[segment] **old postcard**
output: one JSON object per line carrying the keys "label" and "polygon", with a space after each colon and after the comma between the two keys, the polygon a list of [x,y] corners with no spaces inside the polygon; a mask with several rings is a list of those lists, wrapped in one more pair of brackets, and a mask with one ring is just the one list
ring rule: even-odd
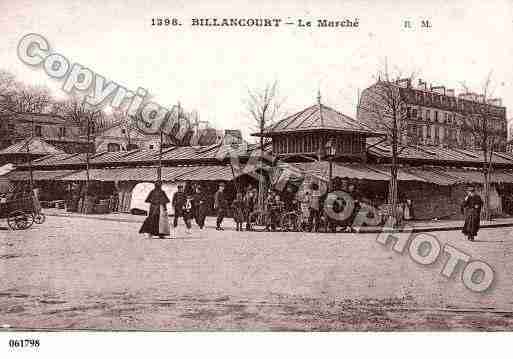
{"label": "old postcard", "polygon": [[[513,326],[513,144],[508,110],[513,104],[513,74],[511,70],[513,7],[510,1],[300,1],[237,3],[230,1],[148,1],[50,0],[43,2],[5,0],[0,5],[0,321],[2,332],[35,331],[301,331],[305,332],[510,331]],[[9,348],[38,348],[40,341],[32,336],[9,336]]]}

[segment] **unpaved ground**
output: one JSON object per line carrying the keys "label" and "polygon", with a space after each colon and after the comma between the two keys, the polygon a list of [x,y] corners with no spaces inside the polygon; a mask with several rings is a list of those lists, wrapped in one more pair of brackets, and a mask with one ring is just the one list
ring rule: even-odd
{"label": "unpaved ground", "polygon": [[458,232],[435,232],[441,243],[449,243],[477,259],[484,260],[495,269],[496,280],[493,289],[484,294],[470,292],[460,281],[461,269],[450,280],[440,275],[445,257],[429,267],[416,264],[406,254],[400,255],[376,242],[376,235],[272,233],[218,232],[210,228],[187,238],[182,232],[177,240],[147,240],[137,234],[138,224],[75,218],[49,217],[45,224],[20,232],[0,231],[0,325],[16,328],[156,330],[505,330],[513,328],[512,264],[513,242],[511,229],[491,229],[483,231],[477,243],[464,242]]}

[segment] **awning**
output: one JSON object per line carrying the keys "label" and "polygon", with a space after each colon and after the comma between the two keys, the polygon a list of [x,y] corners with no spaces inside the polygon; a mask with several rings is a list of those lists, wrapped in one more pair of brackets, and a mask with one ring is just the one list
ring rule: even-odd
{"label": "awning", "polygon": [[[383,166],[362,164],[358,163],[333,163],[332,168],[332,176],[333,178],[337,177],[351,179],[378,181],[389,181],[390,177],[390,171],[389,167]],[[322,178],[327,181],[329,177],[329,162],[323,161],[318,162],[298,163],[293,164],[300,169],[306,174],[314,175]],[[398,168],[398,181],[412,181],[427,182],[427,180]]]}
{"label": "awning", "polygon": [[[422,169],[414,168],[407,168],[406,170],[417,176],[425,178],[427,182],[443,185],[466,184],[475,183],[484,184],[484,179],[483,174],[481,171],[473,169],[458,169],[436,168],[427,168]],[[493,183],[513,183],[513,171],[509,170],[496,170],[492,172],[491,181]]]}
{"label": "awning", "polygon": [[221,181],[232,180],[234,176],[235,170],[233,173],[230,166],[199,166],[193,171],[184,173],[178,176],[175,180],[182,181],[208,181],[206,180],[215,181]]}
{"label": "awning", "polygon": [[[177,181],[189,181],[210,180],[214,181],[221,180],[229,180],[233,179],[232,173],[229,166],[176,166],[174,167],[162,167],[162,181],[174,182]],[[158,167],[139,167],[135,168],[115,168],[89,169],[89,176],[90,180],[111,182],[116,181],[136,181],[140,182],[153,181],[157,180]],[[59,179],[65,181],[85,181],[87,176],[86,170],[81,171]]]}
{"label": "awning", "polygon": [[501,171],[496,171],[492,172],[492,182],[499,183],[513,183],[513,171],[503,170],[499,170]]}
{"label": "awning", "polygon": [[460,180],[459,177],[449,175],[442,170],[430,169],[406,168],[402,171],[406,171],[418,177],[422,178],[427,182],[445,186],[450,185],[456,184]]}
{"label": "awning", "polygon": [[[397,171],[397,177],[398,181],[409,181],[426,182],[430,182],[424,178],[407,171],[400,167],[398,167]],[[367,167],[369,168],[385,175],[386,177],[386,181],[390,180],[390,166],[370,165]]]}
{"label": "awning", "polygon": [[[37,181],[41,181],[58,180],[66,176],[71,175],[78,170],[52,170],[50,171],[36,170],[32,172],[33,180]],[[13,181],[30,181],[30,171],[17,171],[15,170],[1,177],[8,178],[6,179]]]}

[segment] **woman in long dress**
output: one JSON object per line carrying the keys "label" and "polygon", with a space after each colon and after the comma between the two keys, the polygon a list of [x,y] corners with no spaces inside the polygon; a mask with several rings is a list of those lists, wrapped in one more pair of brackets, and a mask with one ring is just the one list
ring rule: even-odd
{"label": "woman in long dress", "polygon": [[469,192],[464,201],[461,207],[462,212],[464,213],[465,219],[464,226],[461,232],[471,241],[473,241],[475,236],[476,236],[480,227],[480,215],[483,202],[480,196],[476,193],[474,188],[470,186]]}
{"label": "woman in long dress", "polygon": [[166,194],[161,187],[161,182],[156,182],[155,187],[149,194],[145,201],[146,203],[150,203],[149,213],[138,233],[147,233],[150,240],[152,236],[158,236],[162,238],[170,234],[170,228],[167,210],[167,205],[170,201]]}

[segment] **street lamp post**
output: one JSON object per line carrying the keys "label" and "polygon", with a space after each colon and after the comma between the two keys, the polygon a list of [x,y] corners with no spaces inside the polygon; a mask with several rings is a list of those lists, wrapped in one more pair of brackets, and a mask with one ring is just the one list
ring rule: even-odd
{"label": "street lamp post", "polygon": [[327,156],[329,164],[329,181],[328,188],[330,192],[332,189],[333,166],[333,159],[336,154],[336,148],[333,139],[330,139],[326,142],[325,147],[325,152]]}

